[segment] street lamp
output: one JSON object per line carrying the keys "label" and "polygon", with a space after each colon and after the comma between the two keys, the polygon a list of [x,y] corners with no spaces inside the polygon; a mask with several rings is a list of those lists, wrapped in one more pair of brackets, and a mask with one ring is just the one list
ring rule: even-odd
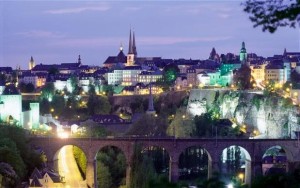
{"label": "street lamp", "polygon": [[244,175],[245,174],[241,173],[237,175],[239,176],[238,177],[243,184],[244,181]]}

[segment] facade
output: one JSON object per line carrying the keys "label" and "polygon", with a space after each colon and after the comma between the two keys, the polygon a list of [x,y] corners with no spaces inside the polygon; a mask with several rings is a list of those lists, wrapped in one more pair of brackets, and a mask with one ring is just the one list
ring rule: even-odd
{"label": "facade", "polygon": [[0,121],[9,123],[10,124],[15,124],[19,126],[21,126],[25,128],[37,128],[39,125],[39,103],[29,103],[30,109],[26,111],[22,111],[22,96],[13,85],[7,85],[0,97]]}
{"label": "facade", "polygon": [[128,66],[128,67],[123,68],[122,81],[121,85],[126,86],[133,86],[137,84],[138,82],[138,75],[143,71],[141,66]]}
{"label": "facade", "polygon": [[256,82],[256,83],[260,83],[264,81],[265,79],[265,70],[266,64],[262,64],[264,65],[258,65],[250,66],[251,70],[251,75]]}
{"label": "facade", "polygon": [[30,83],[33,84],[35,88],[38,88],[44,86],[46,82],[47,76],[49,74],[42,72],[33,73],[29,72],[25,72],[27,73],[23,73],[21,76],[20,75],[18,80],[20,84],[22,82],[26,84]]}
{"label": "facade", "polygon": [[158,70],[153,72],[149,71],[142,71],[138,76],[138,82],[140,83],[147,84],[156,82],[157,80],[162,78],[162,71]]}
{"label": "facade", "polygon": [[118,69],[120,70],[113,70],[112,72],[108,72],[107,75],[107,79],[108,85],[120,85],[122,83],[123,79],[123,70],[121,69],[122,70]]}
{"label": "facade", "polygon": [[2,94],[1,96],[0,94],[0,120],[4,122],[7,122],[11,124],[15,123],[20,126],[23,125],[22,118],[22,96],[18,91],[13,85],[8,85],[4,90]]}
{"label": "facade", "polygon": [[284,82],[284,77],[285,79],[284,72],[285,72],[284,69],[283,65],[274,65],[270,64],[266,66],[265,79],[265,81],[272,81],[277,82],[283,84]]}

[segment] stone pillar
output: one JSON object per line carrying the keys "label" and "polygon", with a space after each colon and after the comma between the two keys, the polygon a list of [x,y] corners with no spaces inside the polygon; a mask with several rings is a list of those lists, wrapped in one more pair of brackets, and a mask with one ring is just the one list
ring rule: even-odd
{"label": "stone pillar", "polygon": [[207,175],[207,179],[210,179],[212,176],[213,169],[213,165],[211,160],[208,160],[208,168]]}
{"label": "stone pillar", "polygon": [[94,160],[91,160],[87,161],[86,177],[86,182],[89,187],[94,188],[95,188],[95,177],[96,173],[95,175],[94,164]]}
{"label": "stone pillar", "polygon": [[[208,164],[208,174],[209,177],[207,178],[211,178],[214,172],[215,172],[219,173],[220,169],[219,168],[219,161],[217,161],[213,160],[212,162],[211,160]],[[210,170],[209,167],[211,164]],[[210,164],[209,163],[212,163]]]}
{"label": "stone pillar", "polygon": [[129,187],[130,185],[131,171],[131,167],[132,167],[131,163],[128,163],[127,167],[126,168],[126,187]]}
{"label": "stone pillar", "polygon": [[250,186],[251,186],[252,172],[254,167],[253,162],[250,162],[252,161],[246,159],[245,164],[245,171],[244,178],[245,176],[244,181],[244,182]]}
{"label": "stone pillar", "polygon": [[170,182],[174,182],[174,183],[178,181],[179,176],[179,172],[178,161],[171,161],[170,159],[169,166],[169,180]]}

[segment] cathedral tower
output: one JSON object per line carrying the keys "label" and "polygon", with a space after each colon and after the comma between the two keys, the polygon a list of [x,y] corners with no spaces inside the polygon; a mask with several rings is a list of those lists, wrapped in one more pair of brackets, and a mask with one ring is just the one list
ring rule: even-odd
{"label": "cathedral tower", "polygon": [[31,55],[31,58],[29,62],[29,70],[32,70],[33,67],[35,67],[35,63],[33,57]]}
{"label": "cathedral tower", "polygon": [[126,66],[133,66],[135,62],[135,59],[137,54],[135,42],[135,36],[133,31],[133,35],[130,28],[129,43],[129,47],[127,57],[127,61]]}

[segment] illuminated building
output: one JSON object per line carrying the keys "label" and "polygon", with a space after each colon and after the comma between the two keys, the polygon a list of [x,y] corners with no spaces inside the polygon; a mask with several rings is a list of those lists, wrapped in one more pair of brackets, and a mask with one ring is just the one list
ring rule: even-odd
{"label": "illuminated building", "polygon": [[26,111],[22,111],[22,96],[15,87],[11,84],[6,86],[3,92],[0,96],[0,121],[9,123],[10,124],[15,124],[22,127],[30,129],[33,128],[37,128],[39,125],[39,103],[30,103],[29,106],[30,108]]}
{"label": "illuminated building", "polygon": [[0,120],[4,122],[13,123],[17,124],[17,125],[21,126],[23,122],[22,121],[22,96],[14,86],[13,84],[6,86],[2,94],[1,96],[0,94]]}

